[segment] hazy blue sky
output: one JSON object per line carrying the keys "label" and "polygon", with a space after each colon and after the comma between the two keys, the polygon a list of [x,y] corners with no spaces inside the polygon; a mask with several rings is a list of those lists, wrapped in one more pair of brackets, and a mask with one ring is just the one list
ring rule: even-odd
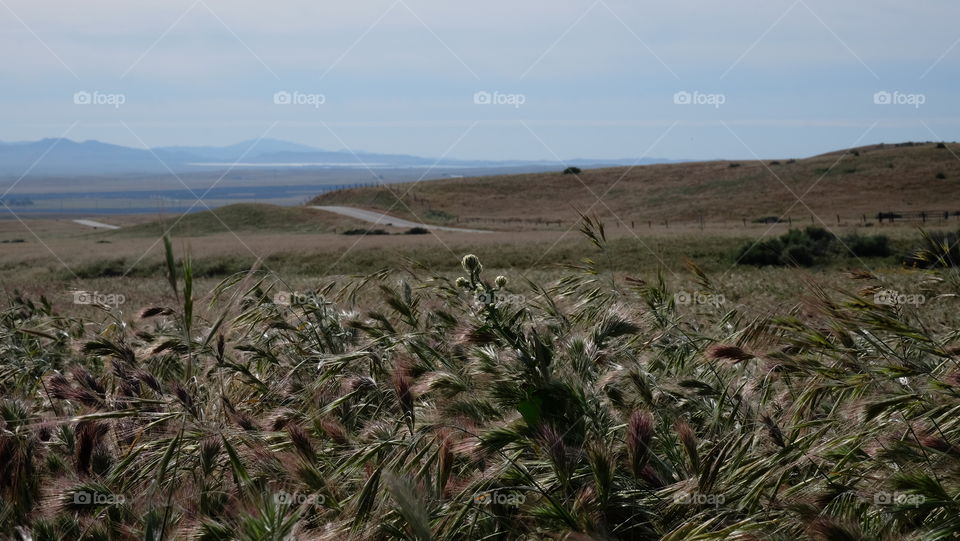
{"label": "hazy blue sky", "polygon": [[[603,157],[734,158],[803,156],[857,144],[911,140],[959,139],[960,4],[955,0],[910,1],[760,0],[657,2],[586,0],[456,2],[448,0],[378,0],[351,2],[215,0],[97,1],[0,0],[1,141],[63,136],[129,145],[224,144],[266,136],[324,147],[464,158],[546,158]],[[475,103],[476,92],[488,92],[502,103]]]}

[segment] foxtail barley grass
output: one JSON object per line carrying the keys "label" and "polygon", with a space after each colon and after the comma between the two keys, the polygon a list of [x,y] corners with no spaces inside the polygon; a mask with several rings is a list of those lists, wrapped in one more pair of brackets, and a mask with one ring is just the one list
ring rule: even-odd
{"label": "foxtail barley grass", "polygon": [[[15,297],[0,315],[0,530],[9,539],[51,540],[474,539],[740,539],[955,539],[960,531],[960,383],[955,333],[934,333],[925,313],[882,304],[855,293],[812,291],[802,310],[791,307],[765,317],[749,317],[728,306],[682,310],[661,275],[619,279],[586,260],[553,285],[527,284],[508,296],[518,276],[486,281],[479,258],[466,256],[461,279],[383,271],[350,282],[323,285],[290,305],[273,303],[280,280],[257,270],[227,278],[208,299],[195,299],[189,260],[177,261],[168,241],[166,259],[171,303],[145,308],[132,322],[109,310],[100,323],[55,314],[46,300]],[[604,233],[593,220],[584,219],[583,230],[599,252],[608,250]],[[959,283],[942,274],[941,288]]]}

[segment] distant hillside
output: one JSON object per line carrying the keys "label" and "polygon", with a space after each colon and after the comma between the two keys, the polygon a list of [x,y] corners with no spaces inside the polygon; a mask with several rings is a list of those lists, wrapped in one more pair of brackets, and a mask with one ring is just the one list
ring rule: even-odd
{"label": "distant hillside", "polygon": [[[877,212],[921,210],[960,211],[960,144],[909,143],[896,145],[878,145],[801,159],[742,162],[717,161],[584,170],[580,175],[565,175],[557,172],[460,179],[446,179],[415,184],[352,189],[326,193],[310,202],[316,205],[344,205],[381,210],[393,207],[391,213],[404,217],[419,216],[429,222],[446,223],[475,218],[543,220],[575,219],[577,209],[606,216],[611,211],[627,221],[697,221],[743,221],[788,213],[795,219],[808,220],[811,210],[826,221],[833,221],[838,213],[844,220],[875,216]],[[394,195],[409,191],[400,205]]]}
{"label": "distant hillside", "polygon": [[286,207],[264,204],[245,204],[227,205],[213,210],[193,213],[182,216],[175,215],[162,220],[130,226],[104,233],[105,237],[119,236],[124,237],[156,237],[167,230],[172,237],[192,237],[233,232],[237,233],[258,232],[322,233],[362,226],[363,222],[357,221],[330,213],[304,207]]}

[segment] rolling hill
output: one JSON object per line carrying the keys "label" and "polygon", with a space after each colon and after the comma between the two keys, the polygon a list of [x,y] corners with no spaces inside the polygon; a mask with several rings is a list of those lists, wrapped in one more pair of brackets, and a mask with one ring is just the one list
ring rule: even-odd
{"label": "rolling hill", "polygon": [[157,237],[165,232],[174,237],[197,237],[231,232],[236,233],[324,233],[346,228],[363,226],[364,222],[333,214],[305,207],[287,207],[265,204],[243,203],[230,205],[211,210],[181,215],[172,215],[166,219],[129,226],[103,233],[103,238],[118,237]]}
{"label": "rolling hill", "polygon": [[838,214],[846,223],[876,216],[878,212],[901,211],[960,211],[960,144],[905,143],[855,148],[803,159],[743,162],[717,161],[595,169],[576,175],[557,172],[446,180],[351,189],[325,193],[312,200],[311,205],[345,205],[377,210],[436,223],[522,219],[527,221],[575,219],[578,210],[606,216],[613,212],[625,221],[684,222],[736,222],[786,215],[795,220],[809,220],[811,213],[833,222]]}

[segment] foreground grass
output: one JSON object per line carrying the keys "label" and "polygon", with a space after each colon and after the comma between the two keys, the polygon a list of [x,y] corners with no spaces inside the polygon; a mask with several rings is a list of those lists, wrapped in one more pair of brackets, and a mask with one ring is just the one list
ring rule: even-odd
{"label": "foreground grass", "polygon": [[[167,251],[169,303],[147,309],[133,325],[109,310],[100,324],[56,315],[47,304],[18,297],[0,314],[0,530],[17,539],[615,539],[953,539],[960,530],[960,371],[955,353],[957,311],[877,304],[871,292],[888,285],[862,275],[861,293],[828,292],[810,283],[806,299],[765,317],[749,317],[725,303],[685,305],[655,272],[626,278],[587,262],[547,287],[488,276],[476,257],[464,258],[458,280],[422,271],[380,272],[353,282],[320,286],[290,298],[275,295],[286,286],[264,271],[237,275],[219,285],[209,302],[197,303],[191,261],[176,264]],[[939,299],[960,291],[954,272],[927,273]],[[597,260],[615,259],[614,249],[595,233]],[[717,292],[709,276],[692,268],[704,296]]]}

